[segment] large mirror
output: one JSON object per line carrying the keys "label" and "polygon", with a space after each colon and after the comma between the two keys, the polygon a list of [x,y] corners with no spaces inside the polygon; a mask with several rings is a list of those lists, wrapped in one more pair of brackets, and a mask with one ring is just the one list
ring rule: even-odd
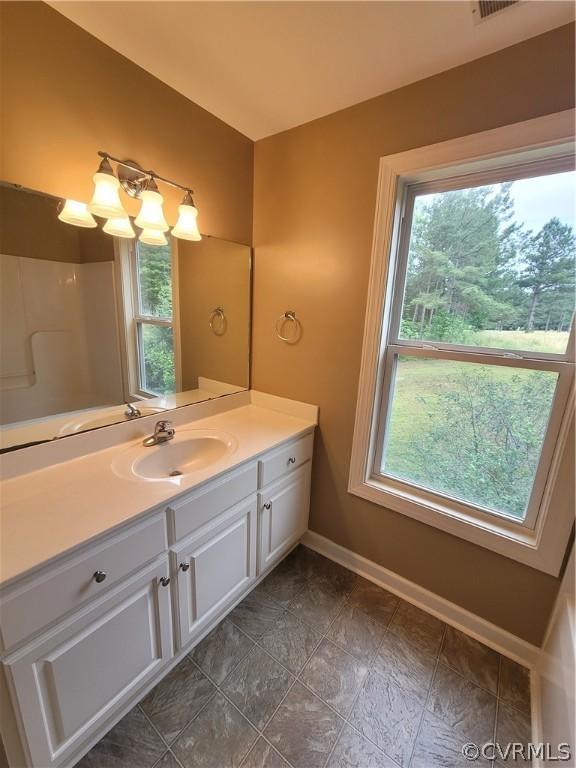
{"label": "large mirror", "polygon": [[236,392],[249,387],[250,310],[251,304],[251,249],[247,246],[206,236],[199,243],[169,238],[168,245],[154,246],[110,236],[98,228],[73,227],[58,220],[59,200],[49,195],[0,182],[0,449],[6,450],[56,438]]}

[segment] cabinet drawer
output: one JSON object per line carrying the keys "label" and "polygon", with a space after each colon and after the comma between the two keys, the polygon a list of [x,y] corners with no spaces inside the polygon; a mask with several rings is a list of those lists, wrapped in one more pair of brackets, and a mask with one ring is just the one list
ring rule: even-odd
{"label": "cabinet drawer", "polygon": [[254,463],[229,474],[200,490],[192,493],[173,503],[167,509],[171,535],[171,544],[196,530],[226,510],[256,491],[257,485],[257,465]]}
{"label": "cabinet drawer", "polygon": [[[113,538],[89,548],[64,563],[55,565],[23,586],[11,591],[2,599],[1,618],[1,635],[4,648],[8,648],[28,637],[41,628],[55,621],[87,600],[104,594],[112,585],[150,561],[167,549],[166,525],[164,515],[159,514],[147,520],[129,527]],[[96,582],[95,575],[98,570],[106,575],[101,582]]]}
{"label": "cabinet drawer", "polygon": [[5,660],[4,669],[9,679],[25,725],[26,739],[32,766],[70,765],[70,759],[82,744],[101,729],[119,706],[137,693],[161,668],[172,656],[170,589],[161,584],[168,576],[168,557],[164,555],[92,605],[83,608]]}
{"label": "cabinet drawer", "polygon": [[313,434],[309,434],[296,441],[282,447],[266,455],[259,460],[259,489],[276,480],[297,468],[307,461],[311,459],[313,450]]}

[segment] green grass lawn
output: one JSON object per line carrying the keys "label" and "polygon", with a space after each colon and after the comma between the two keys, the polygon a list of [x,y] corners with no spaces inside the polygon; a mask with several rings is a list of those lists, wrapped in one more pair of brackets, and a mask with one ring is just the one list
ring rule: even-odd
{"label": "green grass lawn", "polygon": [[569,332],[547,331],[534,331],[530,332],[520,331],[479,331],[470,333],[465,342],[465,344],[489,347],[546,353],[562,353],[566,351],[569,336]]}
{"label": "green grass lawn", "polygon": [[[387,471],[398,477],[409,479],[423,478],[423,463],[429,462],[424,471],[431,479],[430,488],[434,477],[434,462],[442,455],[443,447],[437,444],[424,459],[418,448],[435,423],[443,418],[443,396],[462,386],[462,375],[487,370],[491,380],[498,383],[511,398],[525,397],[526,385],[529,390],[538,377],[545,377],[549,383],[550,401],[556,374],[539,372],[525,369],[494,366],[489,367],[471,363],[409,357],[402,357],[397,367],[394,403],[388,428],[388,446],[385,459]],[[551,332],[545,337],[543,331],[530,334],[503,331],[490,333],[490,338],[485,337],[485,342],[507,348],[522,348],[517,345],[517,338],[535,337],[529,343],[539,343],[542,349],[558,351],[565,349],[568,335]],[[535,444],[533,451],[536,461],[541,446]],[[521,435],[524,431],[524,423],[518,423],[518,430]],[[491,410],[491,404],[486,402],[482,408]],[[462,454],[461,461],[465,462],[470,458]],[[453,440],[458,442],[459,434],[454,434]],[[526,419],[532,419],[531,413],[526,413]],[[526,484],[526,478],[517,481]],[[522,422],[524,415],[516,417]],[[534,458],[529,455],[527,464]],[[467,490],[462,488],[464,498]]]}

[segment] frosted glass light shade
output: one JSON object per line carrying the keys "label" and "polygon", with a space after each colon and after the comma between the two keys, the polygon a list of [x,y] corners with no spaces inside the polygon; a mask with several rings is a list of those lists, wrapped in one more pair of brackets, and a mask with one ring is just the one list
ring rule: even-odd
{"label": "frosted glass light shade", "polygon": [[178,221],[172,231],[172,235],[178,238],[193,241],[200,241],[202,238],[198,228],[197,221],[198,211],[195,206],[187,204],[182,204],[178,207],[179,213]]}
{"label": "frosted glass light shade", "polygon": [[126,218],[127,214],[121,203],[119,195],[119,189],[120,185],[118,180],[115,176],[108,173],[97,172],[93,177],[95,186],[93,195],[88,207],[91,213],[106,218]]}
{"label": "frosted glass light shade", "polygon": [[140,235],[138,239],[142,242],[151,245],[166,245],[168,241],[166,237],[162,231],[156,230],[144,229]]}
{"label": "frosted glass light shade", "polygon": [[163,201],[162,195],[158,192],[151,190],[146,190],[141,193],[142,203],[139,213],[135,220],[136,225],[144,230],[154,230],[164,232],[168,230],[169,226],[164,216],[162,207]]}
{"label": "frosted glass light shade", "polygon": [[65,223],[87,228],[93,228],[97,226],[97,223],[89,211],[86,203],[73,200],[66,200],[61,210],[58,214],[58,219]]}
{"label": "frosted glass light shade", "polygon": [[128,217],[108,219],[102,230],[111,235],[122,238],[127,238],[131,239],[135,238],[135,232]]}

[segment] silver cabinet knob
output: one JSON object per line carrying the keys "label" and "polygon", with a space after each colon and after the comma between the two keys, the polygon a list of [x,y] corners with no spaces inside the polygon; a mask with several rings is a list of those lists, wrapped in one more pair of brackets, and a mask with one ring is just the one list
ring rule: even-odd
{"label": "silver cabinet knob", "polygon": [[188,571],[190,567],[190,564],[188,563],[183,562],[179,564],[179,569],[184,572]]}
{"label": "silver cabinet knob", "polygon": [[162,577],[160,580],[160,582],[161,586],[165,587],[169,585],[170,583],[170,578],[168,577]]}
{"label": "silver cabinet knob", "polygon": [[271,502],[268,502],[263,505],[263,508],[270,511],[272,504]]}
{"label": "silver cabinet knob", "polygon": [[97,570],[93,575],[93,578],[97,583],[101,583],[106,579],[107,573],[101,570]]}
{"label": "silver cabinet knob", "polygon": [[296,462],[296,458],[294,457],[289,457],[288,460],[288,464],[295,464]]}

